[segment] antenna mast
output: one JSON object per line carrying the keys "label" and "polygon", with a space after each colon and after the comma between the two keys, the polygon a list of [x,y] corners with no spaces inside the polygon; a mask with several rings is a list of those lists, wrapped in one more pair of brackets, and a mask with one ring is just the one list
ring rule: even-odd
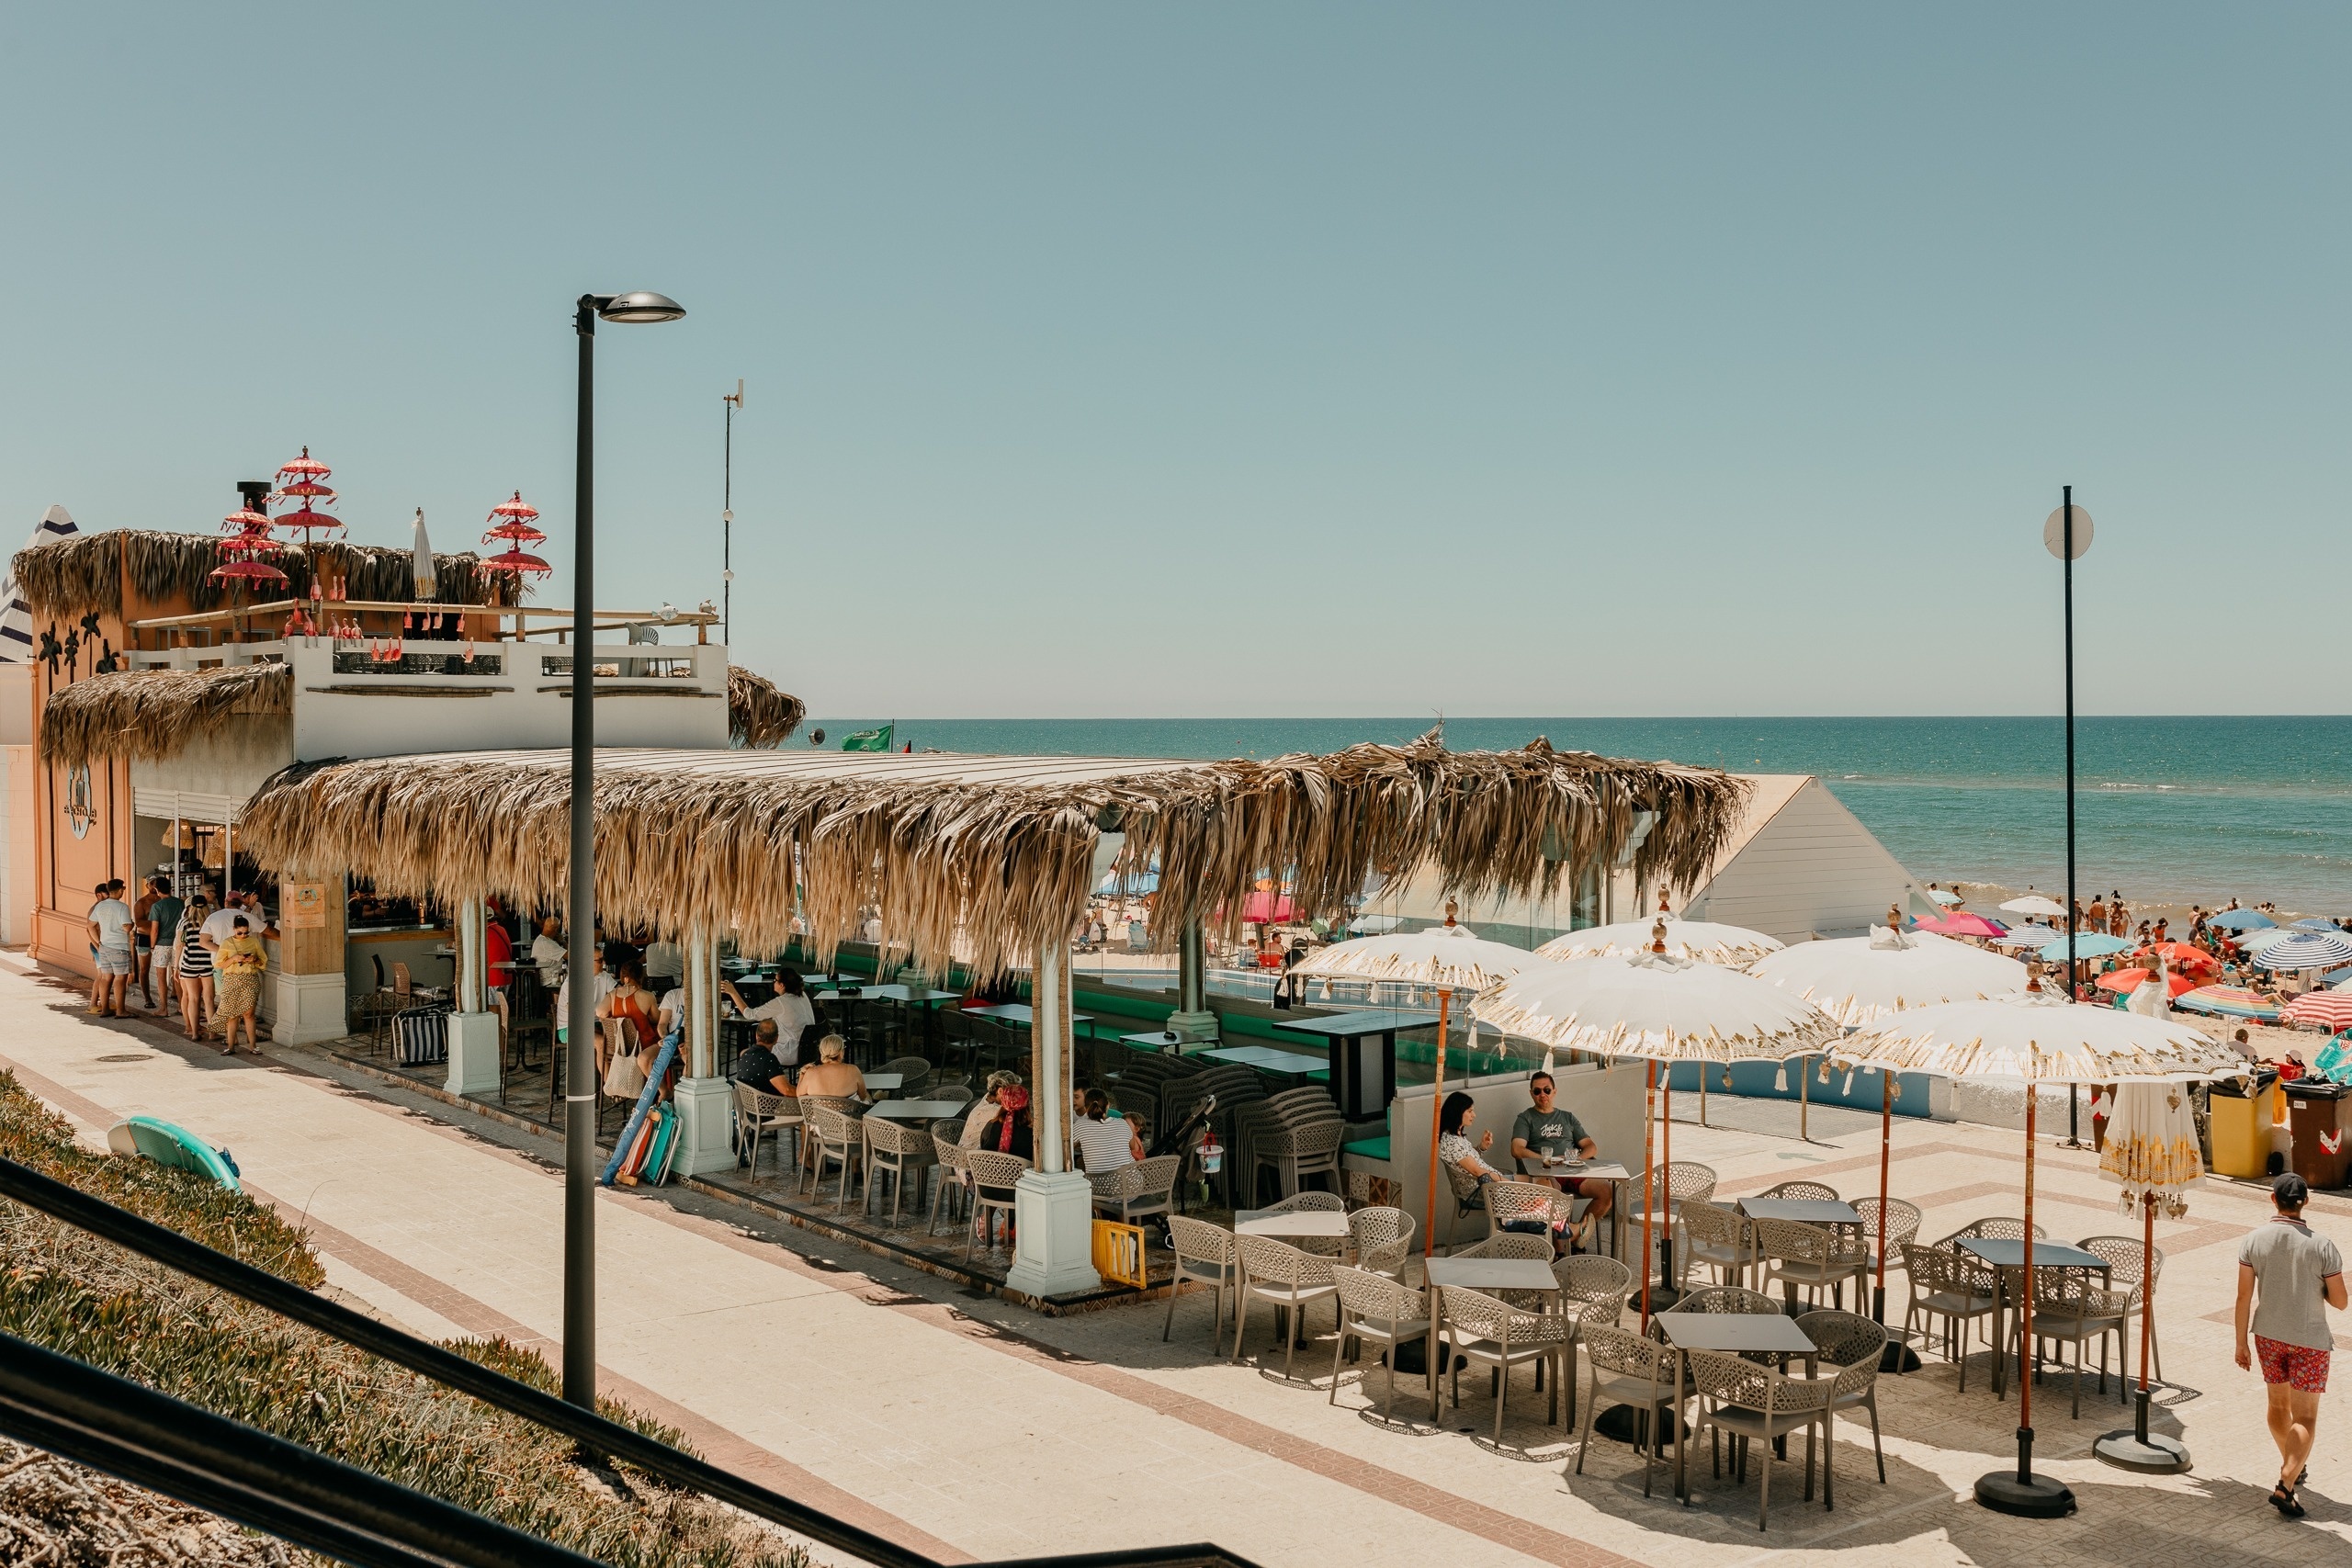
{"label": "antenna mast", "polygon": [[723,394],[725,428],[724,436],[722,526],[722,641],[731,649],[731,425],[733,415],[742,408],[744,400],[744,380],[739,378],[737,388],[732,394]]}

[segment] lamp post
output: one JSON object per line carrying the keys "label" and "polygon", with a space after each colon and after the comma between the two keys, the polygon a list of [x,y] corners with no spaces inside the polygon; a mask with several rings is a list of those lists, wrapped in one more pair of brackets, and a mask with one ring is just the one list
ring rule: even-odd
{"label": "lamp post", "polygon": [[2073,504],[2071,484],[2062,488],[2062,506],[2045,521],[2044,538],[2046,548],[2062,561],[2064,604],[2066,867],[2066,998],[2075,1001],[2078,978],[2077,937],[2075,759],[2072,584],[2073,562],[2086,554],[2092,541],[2093,526],[2089,513]]}
{"label": "lamp post", "polygon": [[740,378],[734,393],[721,395],[724,405],[722,547],[722,642],[731,647],[731,418],[744,407],[744,380]]}
{"label": "lamp post", "polygon": [[575,540],[567,969],[570,984],[566,1021],[564,1266],[562,1397],[592,1410],[595,1397],[594,1192],[597,1171],[594,1108],[596,1092],[593,975],[594,922],[593,792],[594,712],[593,378],[595,324],[599,318],[620,323],[661,322],[683,318],[684,309],[660,293],[636,292],[614,296],[581,295],[574,321],[578,347],[575,506]]}

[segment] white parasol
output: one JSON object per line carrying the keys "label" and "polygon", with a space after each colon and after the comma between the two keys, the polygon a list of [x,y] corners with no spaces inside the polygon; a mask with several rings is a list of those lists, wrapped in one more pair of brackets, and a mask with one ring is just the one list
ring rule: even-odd
{"label": "white parasol", "polygon": [[1997,907],[2004,911],[2030,916],[2043,916],[2062,919],[2066,913],[2065,908],[2052,898],[2037,894],[2030,893],[2002,903]]}
{"label": "white parasol", "polygon": [[1935,934],[1873,926],[1868,937],[1806,942],[1765,955],[1747,970],[1751,976],[1791,990],[1847,1027],[1860,1027],[1903,1010],[2024,992],[2030,977],[2023,963]]}
{"label": "white parasol", "polygon": [[2143,1250],[2140,1287],[2142,1312],[2139,1384],[2134,1429],[2107,1434],[2094,1444],[2094,1454],[2110,1463],[2141,1472],[2177,1473],[2190,1468],[2187,1450],[2175,1438],[2148,1433],[2153,1322],[2154,1223],[2159,1208],[2175,1219],[2185,1214],[2187,1193],[2201,1180],[2203,1170],[2193,1110],[2182,1084],[2128,1082],[2118,1089],[2098,1165],[2102,1178],[2119,1183],[2122,1210],[2141,1209],[2143,1224]]}
{"label": "white parasol", "polygon": [[1535,951],[1544,957],[1558,961],[1603,956],[1623,956],[1653,951],[1658,921],[1664,922],[1666,952],[1672,956],[1704,964],[1743,968],[1765,954],[1780,950],[1784,944],[1768,934],[1735,925],[1674,919],[1668,910],[1662,895],[1657,917],[1570,931],[1544,944]]}
{"label": "white parasol", "polygon": [[[2034,1168],[2038,1084],[2171,1082],[2238,1074],[2244,1064],[2222,1043],[2187,1026],[2063,999],[2035,988],[2020,996],[1940,1005],[1893,1014],[1849,1041],[1849,1050],[1857,1059],[1887,1070],[1937,1073],[1959,1079],[2022,1080],[2027,1088],[2019,1346],[2031,1347]],[[1977,1495],[2030,1495],[2038,1506],[2071,1506],[2071,1492],[2061,1483],[2031,1473],[2030,1366],[2021,1368],[2018,1465],[1980,1479]]]}
{"label": "white parasol", "polygon": [[1449,897],[1443,924],[1419,931],[1364,937],[1329,945],[1293,967],[1290,974],[1306,977],[1341,977],[1430,986],[1439,992],[1439,1019],[1431,1120],[1430,1184],[1423,1227],[1426,1257],[1433,1251],[1435,1191],[1438,1179],[1438,1145],[1450,1003],[1454,990],[1481,991],[1532,967],[1552,967],[1548,961],[1522,949],[1479,938],[1455,919],[1456,903]]}
{"label": "white parasol", "polygon": [[[1654,928],[1653,951],[1630,956],[1591,956],[1525,972],[1480,995],[1471,1007],[1477,1021],[1554,1048],[1647,1061],[1644,1169],[1642,1309],[1645,1325],[1650,1313],[1654,1213],[1669,1197],[1651,1195],[1657,1186],[1650,1133],[1658,1112],[1658,1063],[1783,1060],[1820,1050],[1840,1034],[1838,1023],[1801,998],[1729,968],[1689,960],[1664,951],[1664,931]],[[1670,1168],[1670,1078],[1666,1101],[1666,1136],[1660,1160]]]}

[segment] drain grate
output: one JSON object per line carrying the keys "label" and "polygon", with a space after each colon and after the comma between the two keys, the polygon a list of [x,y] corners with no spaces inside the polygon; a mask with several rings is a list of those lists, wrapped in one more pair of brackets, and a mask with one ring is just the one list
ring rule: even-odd
{"label": "drain grate", "polygon": [[96,1062],[116,1064],[143,1062],[152,1059],[152,1054],[146,1053],[120,1054],[102,1055],[95,1058]]}

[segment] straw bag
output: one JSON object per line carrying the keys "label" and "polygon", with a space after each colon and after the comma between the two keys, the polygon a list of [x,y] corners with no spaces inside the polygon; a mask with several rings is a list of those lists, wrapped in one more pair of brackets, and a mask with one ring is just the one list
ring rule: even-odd
{"label": "straw bag", "polygon": [[634,1099],[643,1089],[647,1078],[627,1029],[616,1029],[611,1058],[603,1085],[603,1091],[607,1097]]}

